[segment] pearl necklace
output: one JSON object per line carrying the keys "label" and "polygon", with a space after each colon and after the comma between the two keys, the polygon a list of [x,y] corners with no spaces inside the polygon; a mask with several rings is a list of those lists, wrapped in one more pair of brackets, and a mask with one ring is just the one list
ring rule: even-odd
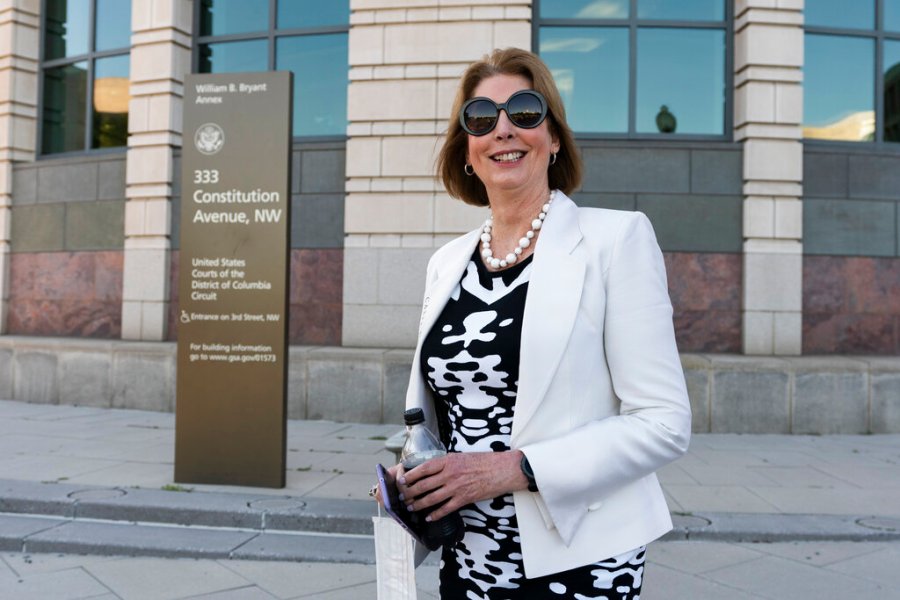
{"label": "pearl necklace", "polygon": [[482,255],[493,269],[504,268],[515,263],[526,247],[529,247],[535,235],[535,231],[540,229],[554,199],[555,190],[550,193],[549,201],[542,205],[541,211],[535,219],[531,223],[531,227],[519,241],[517,247],[503,259],[494,257],[491,247],[493,220],[492,213],[484,223],[481,236],[482,246]]}

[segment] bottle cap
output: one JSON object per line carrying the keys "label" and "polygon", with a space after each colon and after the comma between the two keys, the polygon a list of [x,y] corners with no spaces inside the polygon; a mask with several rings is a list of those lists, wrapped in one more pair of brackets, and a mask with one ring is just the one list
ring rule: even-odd
{"label": "bottle cap", "polygon": [[410,426],[425,422],[423,409],[419,408],[412,408],[404,411],[404,421],[405,425]]}

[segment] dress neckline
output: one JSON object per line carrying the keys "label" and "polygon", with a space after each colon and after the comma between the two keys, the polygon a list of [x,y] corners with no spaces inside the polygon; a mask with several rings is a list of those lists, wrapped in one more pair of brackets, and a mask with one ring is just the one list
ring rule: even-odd
{"label": "dress neckline", "polygon": [[507,268],[497,271],[490,271],[484,263],[481,257],[479,245],[474,251],[470,260],[475,263],[479,277],[482,281],[486,279],[494,280],[500,278],[507,284],[515,280],[528,265],[531,264],[534,255],[533,253],[521,261]]}

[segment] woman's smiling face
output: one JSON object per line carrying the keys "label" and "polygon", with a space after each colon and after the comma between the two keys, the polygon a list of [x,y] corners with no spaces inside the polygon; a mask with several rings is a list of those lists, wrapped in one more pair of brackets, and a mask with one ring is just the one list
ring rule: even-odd
{"label": "woman's smiling face", "polygon": [[[548,168],[551,154],[559,150],[559,141],[551,134],[547,118],[538,127],[531,129],[520,129],[510,122],[505,111],[501,111],[495,128],[484,136],[468,136],[467,162],[471,164],[476,174],[484,184],[490,197],[495,194],[521,191],[534,193],[535,189],[548,189]],[[501,74],[484,79],[473,91],[472,97],[487,97],[499,104],[505,103],[512,94],[518,91],[532,88],[531,82],[522,76]]]}

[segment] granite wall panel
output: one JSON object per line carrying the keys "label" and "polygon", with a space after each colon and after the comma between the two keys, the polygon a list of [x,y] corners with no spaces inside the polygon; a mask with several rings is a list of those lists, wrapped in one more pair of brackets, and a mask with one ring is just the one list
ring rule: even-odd
{"label": "granite wall panel", "polygon": [[20,205],[39,203],[49,203],[90,202],[98,200],[125,200],[125,151],[63,158],[46,158],[39,161],[16,164],[14,168],[13,187],[13,204]]}
{"label": "granite wall panel", "polygon": [[65,252],[13,253],[10,258],[10,294],[7,326],[10,334],[29,335],[46,335],[103,338],[118,338],[121,331],[121,313],[123,254],[120,250],[96,252]]}
{"label": "granite wall panel", "polygon": [[684,253],[666,252],[664,256],[667,270],[669,292],[673,307],[676,338],[680,352],[719,352],[738,353],[741,347],[741,304],[742,258],[740,254]]}
{"label": "granite wall panel", "polygon": [[314,194],[343,193],[345,182],[345,171],[346,153],[343,148],[326,148],[320,149],[310,148],[295,153],[300,157],[299,172],[294,173],[293,178],[298,179],[298,192],[302,194]]}
{"label": "granite wall panel", "polygon": [[291,253],[290,310],[289,339],[292,344],[317,345],[340,345],[343,301],[343,249],[293,249]]}
{"label": "granite wall panel", "polygon": [[82,201],[95,201],[98,196],[99,167],[97,161],[83,162],[53,162],[38,165],[39,172],[37,178],[37,203],[48,203]]}
{"label": "granite wall panel", "polygon": [[126,174],[126,163],[124,159],[119,160],[99,162],[98,186],[97,195],[97,200],[124,200],[125,196],[126,182],[125,178]]}
{"label": "granite wall panel", "polygon": [[831,197],[844,198],[849,197],[848,158],[846,154],[821,153],[814,153],[806,152],[803,158],[803,184],[804,194],[811,197]]}
{"label": "granite wall panel", "polygon": [[18,165],[13,166],[13,194],[12,201],[13,205],[34,204],[37,199],[37,177],[38,169],[32,168],[22,168]]}
{"label": "granite wall panel", "polygon": [[78,251],[87,250],[121,250],[124,243],[124,200],[103,201],[42,204],[34,205],[16,205],[12,206],[11,231],[11,248],[13,252],[50,252],[62,250]]}
{"label": "granite wall panel", "polygon": [[803,209],[804,253],[809,254],[851,256],[895,256],[897,248],[897,222],[895,212],[897,208],[897,202],[860,200],[856,199],[829,199],[805,198]]}
{"label": "granite wall panel", "polygon": [[71,203],[66,205],[65,226],[65,248],[72,251],[85,250],[96,250],[121,249],[124,245],[124,221],[125,203],[121,201],[100,201],[92,202]]}
{"label": "granite wall panel", "polygon": [[583,147],[585,167],[583,190],[587,192],[652,192],[685,193],[690,192],[690,151],[686,149],[662,149],[656,148],[612,147]]}
{"label": "granite wall panel", "polygon": [[579,205],[645,212],[654,224],[663,251],[686,252],[734,253],[742,250],[742,150],[735,144],[683,143],[664,146],[658,142],[631,141],[626,143],[583,140],[579,142],[584,160],[585,175],[582,187],[574,196]]}
{"label": "granite wall panel", "polygon": [[805,256],[803,270],[803,350],[805,354],[823,353],[870,354],[900,354],[900,258]]}
{"label": "granite wall panel", "polygon": [[296,248],[339,248],[343,247],[344,231],[344,194],[302,194],[292,197],[291,236],[291,247]]}
{"label": "granite wall panel", "polygon": [[804,194],[803,221],[804,239],[803,294],[803,353],[900,355],[900,206],[900,155],[869,146],[857,149],[829,148],[812,145],[804,150]]}
{"label": "granite wall panel", "polygon": [[645,213],[652,222],[659,244],[664,251],[699,252],[724,252],[733,253],[740,252],[742,248],[742,198],[738,196],[728,196],[657,194],[637,194],[637,210]]}
{"label": "granite wall panel", "polygon": [[900,195],[900,155],[874,155],[866,153],[848,153],[848,193],[851,198],[875,198],[897,200]]}
{"label": "granite wall panel", "polygon": [[900,157],[894,153],[880,153],[877,148],[865,147],[855,150],[807,146],[804,152],[803,212],[804,250],[805,254],[844,256],[900,256]]}
{"label": "granite wall panel", "polygon": [[741,150],[691,150],[691,172],[690,191],[695,194],[730,195],[742,195],[743,169]]}
{"label": "granite wall panel", "polygon": [[23,252],[49,252],[63,250],[65,242],[65,204],[53,204],[51,205],[37,205],[13,206],[11,213],[10,226],[10,245],[12,253]]}

